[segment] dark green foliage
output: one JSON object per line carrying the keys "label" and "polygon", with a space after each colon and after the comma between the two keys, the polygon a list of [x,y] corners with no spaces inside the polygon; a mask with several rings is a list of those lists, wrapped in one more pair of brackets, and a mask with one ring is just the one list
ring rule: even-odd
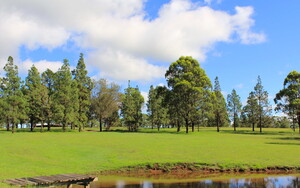
{"label": "dark green foliage", "polygon": [[247,124],[251,124],[252,128],[252,131],[256,130],[255,129],[255,124],[257,123],[258,115],[258,103],[256,98],[254,92],[250,92],[249,97],[248,95],[247,103],[244,107],[243,109],[242,116],[243,125]]}
{"label": "dark green foliage", "polygon": [[221,92],[221,88],[219,82],[218,77],[216,77],[215,80],[214,90],[212,99],[213,101],[213,109],[215,121],[217,128],[217,132],[219,132],[220,128],[220,126],[227,126],[229,120],[226,108],[226,102],[222,93]]}
{"label": "dark green foliage", "polygon": [[281,90],[276,94],[276,98],[274,100],[277,105],[276,109],[277,111],[281,111],[287,114],[292,120],[294,129],[295,129],[295,122],[299,123],[298,124],[299,130],[299,135],[300,133],[300,73],[296,71],[291,71],[287,76],[284,81],[284,88]]}
{"label": "dark green foliage", "polygon": [[13,58],[10,56],[7,63],[4,68],[5,73],[5,77],[1,79],[1,104],[2,110],[5,114],[4,117],[7,125],[7,129],[8,131],[11,125],[12,129],[13,134],[18,123],[20,123],[20,118],[24,119],[26,110],[25,111],[26,107],[27,104],[24,96],[21,90],[21,79],[18,75],[18,68],[15,64],[14,66]]}
{"label": "dark green foliage", "polygon": [[134,88],[131,87],[129,82],[128,86],[129,87],[125,89],[124,95],[122,101],[121,110],[121,114],[123,117],[124,124],[128,127],[129,131],[135,131],[135,133],[138,129],[138,127],[142,122],[143,120],[142,107],[144,103],[144,99],[139,90],[138,87]]}
{"label": "dark green foliage", "polygon": [[186,133],[188,133],[189,127],[190,125],[194,125],[195,114],[197,113],[197,103],[201,98],[201,93],[211,88],[211,83],[204,70],[200,68],[199,62],[191,57],[180,57],[177,61],[172,63],[167,71],[165,75],[171,92],[169,95],[172,108],[177,110],[179,115],[184,119],[186,128]]}
{"label": "dark green foliage", "polygon": [[236,131],[236,128],[239,121],[239,117],[241,110],[242,105],[240,100],[240,96],[237,94],[235,89],[233,89],[231,94],[228,94],[227,97],[227,108],[230,116],[233,122],[234,131]]}
{"label": "dark green foliage", "polygon": [[78,105],[77,120],[77,124],[79,128],[79,132],[86,124],[87,126],[88,118],[88,113],[91,101],[90,96],[91,98],[91,91],[93,87],[93,84],[90,78],[87,74],[86,66],[84,62],[83,54],[81,52],[80,56],[80,60],[79,58],[78,63],[75,70],[73,71],[74,79],[76,83],[73,83],[74,87],[77,87],[78,91]]}

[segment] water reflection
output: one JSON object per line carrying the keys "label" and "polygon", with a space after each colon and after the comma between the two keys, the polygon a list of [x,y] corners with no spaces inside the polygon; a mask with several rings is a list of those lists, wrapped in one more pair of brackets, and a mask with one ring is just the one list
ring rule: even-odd
{"label": "water reflection", "polygon": [[103,182],[99,181],[100,182],[92,182],[90,186],[92,188],[99,188],[103,187],[107,188],[111,187],[122,188],[180,188],[184,187],[207,188],[251,188],[255,187],[264,188],[264,187],[269,188],[296,188],[300,187],[300,178],[297,176],[282,176],[278,177],[274,177],[254,178],[229,179],[223,180],[208,180],[210,179],[186,182],[168,182],[170,181],[162,182],[158,182],[146,180],[133,181],[127,180],[126,181],[122,180]]}

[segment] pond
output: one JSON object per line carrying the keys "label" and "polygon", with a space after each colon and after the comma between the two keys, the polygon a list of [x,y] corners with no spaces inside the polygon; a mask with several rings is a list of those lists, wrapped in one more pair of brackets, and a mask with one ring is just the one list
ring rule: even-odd
{"label": "pond", "polygon": [[145,175],[110,176],[100,176],[99,181],[90,183],[90,188],[99,188],[103,187],[107,188],[111,187],[124,188],[162,188],[196,187],[213,188],[217,187],[226,188],[236,188],[259,187],[265,187],[269,188],[286,187],[293,188],[300,187],[300,174],[211,174],[207,175],[199,174],[165,174],[149,175],[143,174]]}

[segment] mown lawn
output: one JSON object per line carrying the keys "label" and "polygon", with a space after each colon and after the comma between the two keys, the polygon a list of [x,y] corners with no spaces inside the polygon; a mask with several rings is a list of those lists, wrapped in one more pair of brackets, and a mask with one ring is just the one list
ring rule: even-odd
{"label": "mown lawn", "polygon": [[24,177],[65,173],[89,173],[104,170],[110,170],[128,166],[152,163],[181,162],[191,162],[212,164],[216,164],[225,168],[230,167],[251,167],[262,168],[268,166],[295,166],[300,167],[300,137],[297,132],[295,133],[290,129],[264,129],[263,135],[257,132],[253,133],[250,128],[244,129],[240,129],[235,134],[231,128],[222,128],[221,132],[217,133],[214,128],[201,128],[200,132],[196,132],[187,134],[183,132],[177,133],[175,129],[162,129],[159,134],[157,130],[143,129],[137,133],[132,133],[119,131],[111,132],[92,132],[88,131],[79,133],[77,132],[46,132],[42,133],[18,132],[14,134],[4,131],[0,131],[0,179]]}

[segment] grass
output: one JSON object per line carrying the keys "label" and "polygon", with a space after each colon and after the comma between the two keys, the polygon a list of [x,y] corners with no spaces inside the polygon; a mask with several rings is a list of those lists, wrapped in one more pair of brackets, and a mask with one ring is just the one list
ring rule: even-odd
{"label": "grass", "polygon": [[300,167],[300,136],[289,129],[264,129],[264,134],[254,133],[248,128],[239,129],[236,133],[229,128],[222,128],[221,132],[217,133],[214,128],[201,128],[200,132],[196,132],[187,134],[183,132],[177,133],[175,129],[162,129],[159,134],[157,130],[147,129],[142,129],[141,132],[133,133],[121,131],[103,132],[88,131],[79,133],[72,131],[64,133],[58,131],[38,133],[40,132],[18,132],[14,134],[4,131],[0,131],[0,179],[15,178],[66,173],[88,173],[106,170],[113,170],[128,166],[132,166],[159,163],[164,163],[191,162],[217,165],[223,168],[230,168],[234,167],[247,168],[263,168],[269,166],[279,166]]}

